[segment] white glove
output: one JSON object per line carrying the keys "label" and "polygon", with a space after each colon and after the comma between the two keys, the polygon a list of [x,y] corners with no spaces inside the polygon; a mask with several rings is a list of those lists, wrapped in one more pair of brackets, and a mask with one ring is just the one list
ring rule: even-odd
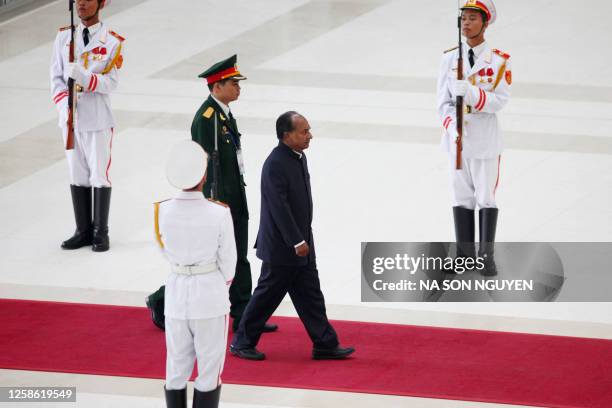
{"label": "white glove", "polygon": [[459,96],[464,97],[466,94],[470,85],[469,84],[467,80],[457,80],[454,85],[453,93],[455,97]]}
{"label": "white glove", "polygon": [[66,70],[69,78],[71,78],[75,80],[79,85],[84,86],[85,78],[86,74],[82,68],[76,63],[69,63]]}
{"label": "white glove", "polygon": [[68,115],[68,102],[67,104],[68,97],[66,97],[56,105],[56,107],[58,111],[60,124],[65,125],[67,121]]}
{"label": "white glove", "polygon": [[456,121],[454,120],[452,120],[448,126],[446,130],[449,137],[451,143],[454,143],[458,135],[457,129],[456,126]]}

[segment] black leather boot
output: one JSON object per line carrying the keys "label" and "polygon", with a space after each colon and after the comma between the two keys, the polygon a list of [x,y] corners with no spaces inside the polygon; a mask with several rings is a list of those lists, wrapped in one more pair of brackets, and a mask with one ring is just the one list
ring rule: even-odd
{"label": "black leather boot", "polygon": [[201,392],[194,388],[194,392],[193,403],[192,408],[218,408],[219,404],[221,387],[220,384],[216,389],[211,391],[205,392]]}
{"label": "black leather boot", "polygon": [[474,221],[475,211],[461,207],[453,207],[453,211],[457,248],[457,258],[468,257],[475,258],[475,219]]}
{"label": "black leather boot", "polygon": [[187,389],[175,390],[167,390],[164,386],[166,403],[167,408],[187,408]]}
{"label": "black leather boot", "polygon": [[497,269],[494,258],[494,248],[496,228],[498,213],[499,212],[497,208],[482,208],[479,212],[479,238],[480,242],[479,251],[479,256],[484,258],[485,267],[481,273],[485,276],[493,276],[497,275]]}
{"label": "black leather boot", "polygon": [[75,232],[73,236],[61,244],[61,248],[68,250],[78,249],[84,246],[92,245],[92,196],[91,187],[84,187],[73,185],[70,186],[76,226]]}
{"label": "black leather boot", "polygon": [[94,188],[94,209],[93,232],[93,241],[92,250],[96,252],[103,252],[109,250],[108,221],[109,209],[110,205],[111,189],[110,187],[103,187],[99,188]]}

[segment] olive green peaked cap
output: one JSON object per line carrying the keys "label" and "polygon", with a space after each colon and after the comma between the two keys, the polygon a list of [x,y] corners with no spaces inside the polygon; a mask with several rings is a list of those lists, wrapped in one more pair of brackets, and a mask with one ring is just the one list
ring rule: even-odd
{"label": "olive green peaked cap", "polygon": [[221,80],[231,78],[236,81],[248,79],[242,75],[238,69],[237,64],[237,56],[236,54],[222,61],[218,62],[199,75],[198,77],[206,79],[208,84],[212,84]]}

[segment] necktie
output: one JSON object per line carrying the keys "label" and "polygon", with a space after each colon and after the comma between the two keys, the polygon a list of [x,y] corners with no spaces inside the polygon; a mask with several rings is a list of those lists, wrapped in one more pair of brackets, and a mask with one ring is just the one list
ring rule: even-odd
{"label": "necktie", "polygon": [[470,49],[468,53],[469,59],[470,67],[473,67],[475,62],[474,61],[474,53],[473,49]]}
{"label": "necktie", "polygon": [[83,31],[83,37],[84,45],[87,46],[89,42],[89,31],[87,27],[85,27]]}

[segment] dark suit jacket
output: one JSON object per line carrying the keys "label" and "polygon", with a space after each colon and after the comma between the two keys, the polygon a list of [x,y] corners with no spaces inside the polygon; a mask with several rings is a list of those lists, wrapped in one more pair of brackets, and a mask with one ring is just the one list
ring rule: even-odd
{"label": "dark suit jacket", "polygon": [[233,216],[248,216],[248,212],[245,189],[245,184],[243,178],[240,174],[235,150],[240,147],[240,134],[237,127],[236,121],[226,117],[221,108],[210,95],[196,113],[193,120],[191,129],[192,139],[201,145],[209,155],[206,184],[204,186],[204,196],[211,198],[211,185],[215,178],[213,167],[212,154],[214,150],[214,120],[217,119],[218,145],[220,174],[217,189],[219,194],[216,199],[229,205]]}
{"label": "dark suit jacket", "polygon": [[[265,262],[281,265],[304,265],[315,260],[314,244],[311,227],[313,211],[309,172],[306,157],[303,153],[301,157],[280,141],[267,158],[263,166],[261,180],[261,209],[260,224],[256,242],[257,256]],[[310,254],[306,257],[298,257],[295,252],[295,245],[305,240],[310,247]]]}

